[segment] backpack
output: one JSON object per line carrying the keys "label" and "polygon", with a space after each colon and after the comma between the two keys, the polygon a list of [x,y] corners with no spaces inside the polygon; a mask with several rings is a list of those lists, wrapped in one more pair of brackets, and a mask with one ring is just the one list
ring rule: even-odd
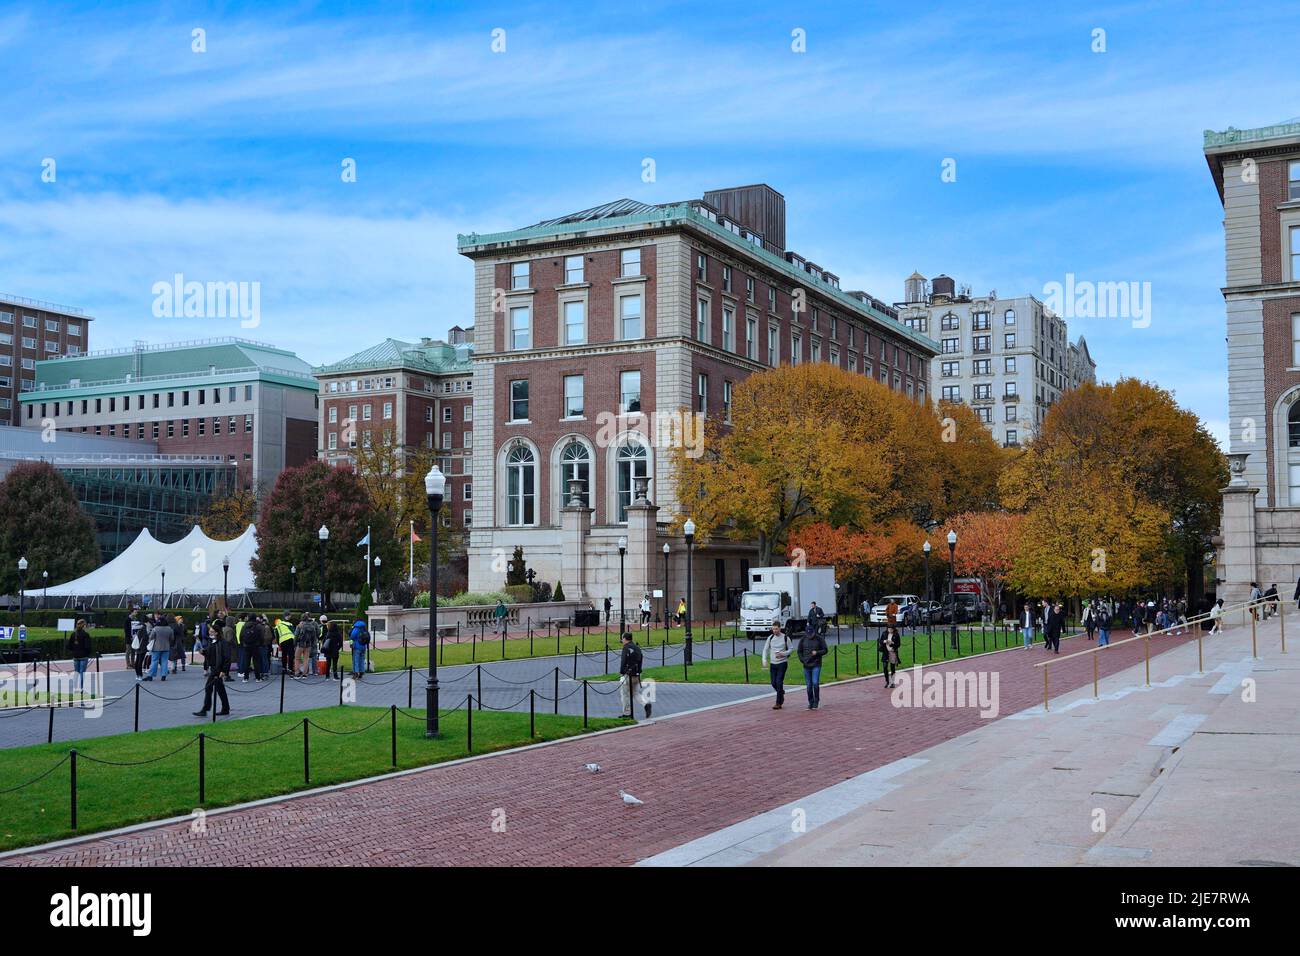
{"label": "backpack", "polygon": [[363,627],[358,633],[357,640],[360,645],[365,646],[369,645],[371,637],[368,629]]}
{"label": "backpack", "polygon": [[630,657],[630,661],[633,667],[633,672],[638,675],[642,672],[643,654],[639,646],[632,644],[629,648],[631,652]]}

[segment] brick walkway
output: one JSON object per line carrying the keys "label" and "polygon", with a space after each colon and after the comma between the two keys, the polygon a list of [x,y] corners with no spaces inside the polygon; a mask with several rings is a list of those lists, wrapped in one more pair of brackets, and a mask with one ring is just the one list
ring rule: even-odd
{"label": "brick walkway", "polygon": [[[975,708],[895,710],[879,679],[823,687],[823,708],[815,713],[804,710],[801,689],[788,697],[787,710],[776,714],[761,700],[529,751],[512,753],[321,794],[208,817],[206,834],[192,834],[187,824],[158,827],[5,860],[8,865],[626,865],[967,732],[982,723]],[[934,665],[940,669],[999,671],[1002,716],[1042,703],[1042,650],[1036,647]],[[1091,682],[1093,661],[1087,657],[1061,663],[1052,669],[1053,696]],[[1142,641],[1113,648],[1102,656],[1103,677],[1142,661]],[[1187,638],[1160,637],[1152,641],[1153,655],[1181,644]],[[1093,645],[1080,636],[1063,642],[1062,655]],[[621,788],[643,800],[645,806],[625,807],[617,794]],[[504,812],[505,832],[493,832],[494,813]],[[604,770],[595,776],[582,767],[597,762]]]}

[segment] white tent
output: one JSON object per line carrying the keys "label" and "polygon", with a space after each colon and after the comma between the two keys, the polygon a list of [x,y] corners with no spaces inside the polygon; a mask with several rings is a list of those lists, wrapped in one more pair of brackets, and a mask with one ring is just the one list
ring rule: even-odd
{"label": "white tent", "polygon": [[196,525],[182,541],[169,544],[157,541],[146,528],[117,558],[80,578],[47,588],[49,597],[81,598],[112,595],[118,596],[157,595],[165,584],[164,603],[185,602],[185,597],[222,595],[223,591],[223,560],[229,558],[228,594],[237,595],[255,588],[251,562],[257,551],[254,525],[250,525],[238,538],[226,542],[210,538]]}

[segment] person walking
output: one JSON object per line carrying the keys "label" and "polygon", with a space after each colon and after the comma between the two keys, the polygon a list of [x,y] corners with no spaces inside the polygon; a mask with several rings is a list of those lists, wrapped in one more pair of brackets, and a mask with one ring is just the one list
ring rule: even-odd
{"label": "person walking", "polygon": [[809,625],[813,626],[819,635],[821,634],[825,626],[826,616],[822,609],[817,605],[816,601],[810,601],[810,604],[807,618]]}
{"label": "person walking", "polygon": [[1107,602],[1097,602],[1094,607],[1094,623],[1097,630],[1097,639],[1099,647],[1108,645],[1111,622],[1111,613]]}
{"label": "person walking", "polygon": [[1020,620],[1022,632],[1024,649],[1030,649],[1033,643],[1035,634],[1035,612],[1033,600],[1025,600]]}
{"label": "person walking", "polygon": [[605,615],[606,625],[607,625],[611,622],[612,598],[607,595],[603,602]]}
{"label": "person walking", "polygon": [[225,619],[218,618],[213,622],[212,637],[203,649],[205,670],[207,674],[203,703],[200,710],[192,713],[198,717],[205,717],[211,707],[215,706],[216,699],[220,700],[221,708],[217,713],[218,717],[230,714],[229,700],[225,686],[226,676],[233,660],[234,640],[234,628],[225,626]]}
{"label": "person walking", "polygon": [[359,618],[355,621],[350,633],[352,660],[352,675],[354,679],[360,679],[365,672],[366,662],[366,649],[369,643],[369,633],[364,620]]}
{"label": "person walking", "polygon": [[165,682],[167,678],[168,667],[171,645],[174,635],[171,624],[160,615],[157,621],[149,633],[148,649],[151,657],[151,663],[149,673],[143,681],[152,681],[155,675],[161,671],[161,681]]}
{"label": "person walking", "polygon": [[820,701],[820,679],[821,663],[827,651],[827,645],[819,630],[818,622],[812,613],[815,604],[810,607],[804,635],[799,644],[798,655],[803,666],[808,699],[808,709],[813,710],[818,709]]}
{"label": "person walking", "polygon": [[1212,624],[1209,635],[1219,634],[1223,632],[1222,622],[1224,602],[1220,597],[1211,608],[1210,613],[1210,619]]}
{"label": "person walking", "polygon": [[[641,676],[643,661],[643,652],[635,642],[631,632],[625,630],[621,635],[622,649],[620,659],[620,676],[619,691],[623,719],[635,719],[633,708],[638,695],[642,694]],[[645,701],[645,715],[648,720],[651,716],[652,708],[650,701]]]}
{"label": "person walking", "polygon": [[878,646],[882,669],[885,680],[885,689],[892,689],[895,685],[894,680],[899,660],[899,650],[901,643],[901,636],[896,624],[891,621],[888,625],[879,632],[878,641]]}
{"label": "person walking", "polygon": [[172,619],[173,640],[170,652],[171,673],[175,674],[179,671],[184,672],[187,668],[185,640],[186,636],[184,617],[178,614]]}
{"label": "person walking", "polygon": [[640,623],[643,627],[649,624],[651,619],[652,613],[650,596],[647,592],[643,597],[640,603]]}
{"label": "person walking", "polygon": [[506,621],[508,613],[506,606],[503,600],[499,598],[496,606],[493,612],[494,620],[494,633],[499,635],[506,633]]}
{"label": "person walking", "polygon": [[294,631],[294,676],[300,678],[311,676],[319,637],[319,625],[308,613],[303,613]]}
{"label": "person walking", "polygon": [[771,685],[776,693],[776,702],[772,709],[777,710],[782,709],[785,697],[784,681],[788,668],[788,660],[793,650],[791,642],[779,623],[774,621],[763,648],[761,660],[763,666],[769,669]]}
{"label": "person walking", "polygon": [[1259,620],[1259,605],[1262,600],[1263,595],[1257,583],[1252,580],[1250,595],[1250,609],[1251,615],[1255,620]]}
{"label": "person walking", "polygon": [[257,616],[242,622],[242,628],[238,624],[236,629],[241,651],[241,667],[242,682],[246,683],[251,669],[256,683],[263,680],[261,649],[263,637],[262,629]]}
{"label": "person walking", "polygon": [[295,628],[283,618],[278,618],[274,624],[277,645],[280,657],[282,672],[288,675],[296,676],[296,649],[297,645]]}
{"label": "person walking", "polygon": [[84,690],[84,677],[92,651],[92,642],[84,619],[78,619],[75,624],[75,628],[68,642],[68,652],[72,658],[77,679],[77,690]]}
{"label": "person walking", "polygon": [[[680,597],[679,600],[676,614],[678,627],[684,624],[687,611],[687,605],[684,597]],[[1298,588],[1300,588],[1300,582],[1298,582]]]}
{"label": "person walking", "polygon": [[1082,618],[1088,641],[1094,640],[1094,631],[1096,630],[1095,609],[1094,611],[1095,600],[1085,602]]}
{"label": "person walking", "polygon": [[148,641],[149,623],[141,612],[137,610],[129,620],[130,637],[127,646],[127,663],[134,668],[137,682],[143,680],[143,665],[148,656]]}
{"label": "person walking", "polygon": [[337,621],[328,621],[324,614],[320,618],[321,625],[325,628],[325,636],[322,645],[322,650],[326,665],[326,674],[336,680],[341,679],[341,672],[339,666],[339,660],[344,640],[342,630]]}

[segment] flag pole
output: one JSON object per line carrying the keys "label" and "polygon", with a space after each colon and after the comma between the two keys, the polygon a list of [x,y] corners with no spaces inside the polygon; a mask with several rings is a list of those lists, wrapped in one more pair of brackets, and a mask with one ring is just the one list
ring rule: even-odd
{"label": "flag pole", "polygon": [[413,565],[413,548],[414,538],[413,519],[409,519],[409,557],[408,582],[414,582]]}
{"label": "flag pole", "polygon": [[366,567],[367,573],[366,578],[367,592],[371,591],[371,527],[367,525],[366,545],[367,549],[366,558]]}

